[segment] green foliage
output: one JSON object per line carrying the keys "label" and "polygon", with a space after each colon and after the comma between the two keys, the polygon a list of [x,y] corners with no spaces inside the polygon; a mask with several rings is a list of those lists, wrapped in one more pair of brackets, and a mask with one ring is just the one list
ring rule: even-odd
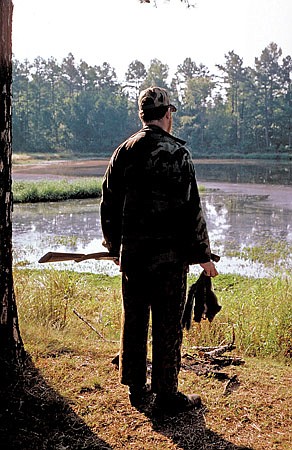
{"label": "green foliage", "polygon": [[80,178],[73,180],[64,180],[58,181],[54,180],[40,181],[35,182],[31,181],[15,181],[13,184],[13,195],[14,203],[39,202],[57,201],[70,199],[93,198],[97,198],[101,196],[101,179],[93,178]]}
{"label": "green foliage", "polygon": [[129,66],[125,76],[126,84],[122,85],[117,79],[114,68],[105,62],[100,66],[90,66],[84,60],[77,63],[71,52],[60,64],[53,58],[46,60],[37,57],[33,63],[14,60],[13,73],[13,107],[14,152],[43,152],[72,151],[77,154],[109,155],[117,145],[136,130],[140,124],[137,113],[137,98],[140,90],[151,85],[159,85],[169,89],[173,101],[179,107],[174,122],[174,132],[186,140],[194,156],[223,156],[227,154],[237,157],[261,157],[264,153],[266,158],[291,158],[292,145],[291,122],[291,83],[292,63],[291,56],[282,57],[282,50],[274,43],[270,43],[255,60],[255,67],[244,67],[242,58],[232,50],[225,55],[225,64],[217,65],[220,76],[211,74],[206,66],[186,58],[178,67],[174,77],[168,85],[169,66],[154,57],[147,70],[142,62],[135,60]]}
{"label": "green foliage", "polygon": [[165,88],[169,87],[167,85],[167,80],[169,68],[166,64],[163,64],[160,60],[156,59],[154,59],[150,61],[150,66],[147,72],[146,77],[143,82],[140,89],[144,89],[150,86],[160,86]]}

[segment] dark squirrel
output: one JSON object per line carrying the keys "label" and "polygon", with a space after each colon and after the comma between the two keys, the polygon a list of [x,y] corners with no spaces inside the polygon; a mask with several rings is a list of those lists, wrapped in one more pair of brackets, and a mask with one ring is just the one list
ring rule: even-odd
{"label": "dark squirrel", "polygon": [[194,313],[194,321],[199,323],[203,319],[207,319],[212,322],[216,314],[220,311],[222,307],[218,304],[218,300],[216,295],[212,289],[212,285],[211,278],[205,274],[204,270],[198,279],[195,283],[191,285],[188,292],[187,299],[182,320],[183,328],[190,329],[192,317],[192,313]]}

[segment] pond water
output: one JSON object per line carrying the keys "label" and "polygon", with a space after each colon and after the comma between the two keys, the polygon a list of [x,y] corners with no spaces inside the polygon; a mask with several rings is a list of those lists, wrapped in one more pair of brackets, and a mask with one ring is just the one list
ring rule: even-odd
{"label": "pond water", "polygon": [[[203,160],[194,160],[198,180],[234,183],[267,184],[292,186],[292,165],[291,161],[260,160],[242,160],[238,159],[226,160],[219,160],[205,159]],[[13,165],[13,179],[28,179],[59,178],[70,177],[103,176],[109,160],[80,160],[52,161],[44,163]]]}
{"label": "pond water", "polygon": [[[265,186],[245,184],[203,182],[207,189],[201,196],[213,250],[222,256],[221,260],[216,266],[221,273],[240,273],[245,275],[259,277],[269,275],[270,271],[261,264],[244,261],[239,258],[228,256],[230,249],[239,250],[243,248],[264,245],[270,239],[281,240],[292,244],[292,186]],[[53,267],[57,269],[65,268],[96,273],[118,274],[118,267],[111,262],[99,261],[85,261],[79,264],[72,262],[46,264],[42,265],[37,263],[38,259],[48,251],[60,251],[90,253],[103,250],[99,212],[99,199],[77,200],[53,203],[42,203],[18,205],[14,205],[13,222],[13,236],[14,262],[27,261],[30,267]],[[191,272],[198,273],[200,266],[192,266]],[[285,255],[290,260],[292,255]]]}
{"label": "pond water", "polygon": [[266,184],[292,186],[292,165],[291,161],[259,160],[196,160],[195,162],[197,177],[200,180],[204,180],[220,182],[259,184]]}

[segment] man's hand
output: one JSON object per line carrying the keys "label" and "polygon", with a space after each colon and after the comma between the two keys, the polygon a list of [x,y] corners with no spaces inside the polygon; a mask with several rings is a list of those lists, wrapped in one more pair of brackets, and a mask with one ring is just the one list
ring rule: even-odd
{"label": "man's hand", "polygon": [[212,261],[208,261],[210,262],[202,263],[200,265],[204,270],[205,274],[210,277],[214,277],[218,275],[218,273],[214,264]]}

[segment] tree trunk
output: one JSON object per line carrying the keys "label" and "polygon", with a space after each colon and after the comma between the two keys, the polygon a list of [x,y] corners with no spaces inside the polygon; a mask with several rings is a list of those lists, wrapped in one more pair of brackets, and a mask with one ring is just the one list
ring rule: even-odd
{"label": "tree trunk", "polygon": [[12,81],[12,17],[13,5],[11,0],[0,0],[0,370],[1,388],[5,381],[13,382],[14,376],[18,374],[21,369],[24,355],[24,349],[19,330],[16,304],[13,284],[12,261],[12,232],[11,213],[12,209],[11,174],[12,136],[11,96]]}

